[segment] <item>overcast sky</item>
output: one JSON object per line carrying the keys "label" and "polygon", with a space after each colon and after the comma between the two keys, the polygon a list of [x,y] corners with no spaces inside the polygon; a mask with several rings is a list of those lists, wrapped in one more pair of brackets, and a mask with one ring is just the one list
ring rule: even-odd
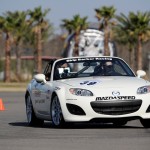
{"label": "overcast sky", "polygon": [[150,0],[0,0],[0,14],[1,16],[4,12],[9,11],[24,10],[33,9],[36,7],[41,6],[43,10],[47,8],[50,8],[51,10],[47,16],[47,20],[48,18],[52,24],[53,23],[57,33],[58,31],[59,33],[59,25],[61,24],[61,20],[65,18],[71,19],[74,15],[78,14],[82,17],[88,16],[88,21],[91,22],[96,22],[95,13],[94,9],[97,8],[99,8],[103,6],[113,6],[117,9],[116,14],[120,14],[120,12],[121,12],[127,15],[129,13],[127,12],[134,11],[134,12],[141,11],[150,11]]}

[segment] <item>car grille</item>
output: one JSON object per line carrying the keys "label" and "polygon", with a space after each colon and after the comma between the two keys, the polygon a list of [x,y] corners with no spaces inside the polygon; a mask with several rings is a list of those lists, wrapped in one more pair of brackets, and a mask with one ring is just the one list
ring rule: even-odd
{"label": "car grille", "polygon": [[120,115],[132,113],[137,111],[137,109],[138,111],[142,103],[142,100],[114,100],[112,101],[97,101],[91,102],[91,106],[96,113],[110,115]]}

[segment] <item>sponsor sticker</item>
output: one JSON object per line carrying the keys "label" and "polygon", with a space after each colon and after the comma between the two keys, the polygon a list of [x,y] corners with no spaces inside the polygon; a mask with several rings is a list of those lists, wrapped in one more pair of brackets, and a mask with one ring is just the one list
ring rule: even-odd
{"label": "sponsor sticker", "polygon": [[52,92],[49,90],[47,90],[47,94],[50,94]]}
{"label": "sponsor sticker", "polygon": [[72,62],[85,61],[99,60],[112,60],[112,58],[106,57],[89,57],[85,58],[79,58],[67,59],[66,62]]}
{"label": "sponsor sticker", "polygon": [[41,91],[35,90],[34,93],[35,97],[40,97],[41,95]]}
{"label": "sponsor sticker", "polygon": [[35,100],[35,104],[38,104],[36,103],[40,104],[45,103],[45,100],[43,99],[39,99],[41,100]]}
{"label": "sponsor sticker", "polygon": [[55,87],[55,90],[60,90],[62,88],[58,87]]}
{"label": "sponsor sticker", "polygon": [[70,101],[74,100],[78,100],[76,99],[65,99],[68,100],[72,100]]}
{"label": "sponsor sticker", "polygon": [[98,83],[100,83],[100,81],[90,80],[92,81],[84,81],[79,84],[81,85],[94,85]]}

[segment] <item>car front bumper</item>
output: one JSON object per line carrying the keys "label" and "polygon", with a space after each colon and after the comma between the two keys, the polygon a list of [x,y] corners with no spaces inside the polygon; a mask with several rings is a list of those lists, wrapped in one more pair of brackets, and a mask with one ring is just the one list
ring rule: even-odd
{"label": "car front bumper", "polygon": [[[62,107],[62,109],[65,121],[72,122],[81,122],[95,120],[95,119],[102,120],[109,120],[124,119],[131,120],[137,118],[150,119],[150,101],[149,94],[148,94],[143,96],[144,95],[138,97],[138,99],[132,100],[114,100],[100,101],[96,101],[96,97],[81,97],[81,96],[77,98],[77,96],[73,97],[70,99],[64,99],[65,103],[61,103]],[[73,105],[71,106],[76,106],[81,109],[83,110],[84,113],[82,113],[82,111],[78,111],[80,109],[77,109],[72,113],[68,108],[68,104]],[[70,109],[73,110],[73,107]],[[77,112],[78,113],[74,112],[77,111]]]}

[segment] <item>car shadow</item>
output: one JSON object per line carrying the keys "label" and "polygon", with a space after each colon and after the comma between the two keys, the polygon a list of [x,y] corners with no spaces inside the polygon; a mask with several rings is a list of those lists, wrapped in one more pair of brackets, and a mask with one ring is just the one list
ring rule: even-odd
{"label": "car shadow", "polygon": [[[75,123],[71,124],[66,124],[66,126],[57,128],[57,129],[143,129],[142,125],[141,127],[137,126],[131,126],[127,124],[124,126],[116,126],[112,124],[104,123]],[[27,122],[13,122],[9,123],[9,125],[14,126],[23,127],[38,128],[47,128],[56,129],[56,127],[53,126],[51,122],[44,122],[44,125],[42,126],[35,126],[33,127],[29,126]]]}

